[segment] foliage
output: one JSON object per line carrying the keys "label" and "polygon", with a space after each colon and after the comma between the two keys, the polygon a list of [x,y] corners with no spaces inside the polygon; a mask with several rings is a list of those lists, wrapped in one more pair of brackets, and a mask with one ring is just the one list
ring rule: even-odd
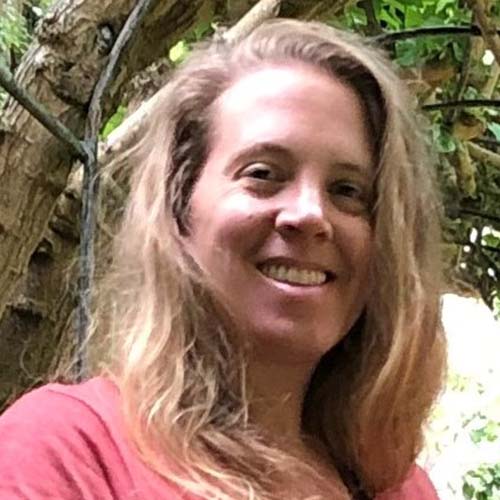
{"label": "foliage", "polygon": [[[494,463],[482,463],[478,467],[468,470],[462,478],[463,482],[462,491],[466,499],[481,500],[500,500],[500,462]],[[480,447],[483,444],[493,444],[499,453],[500,451],[500,421],[496,418],[492,418],[481,411],[475,413],[470,421],[464,422],[464,427],[469,430],[469,435],[472,442]]]}
{"label": "foliage", "polygon": [[217,23],[213,22],[202,21],[194,27],[190,34],[186,38],[182,39],[170,49],[168,56],[170,61],[176,65],[181,64],[188,55],[192,48],[193,44],[197,43],[211,35],[218,29]]}
{"label": "foliage", "polygon": [[13,70],[20,58],[24,53],[31,42],[36,25],[39,19],[45,15],[54,0],[34,0],[22,2],[22,8],[19,10],[19,3],[12,0],[6,0],[0,7],[0,58],[4,64],[10,66]]}
{"label": "foliage", "polygon": [[[426,434],[426,444],[427,456],[423,460],[431,463],[431,474],[439,489],[440,497],[446,500],[462,498],[477,500],[495,499],[500,500],[498,485],[500,469],[500,398],[497,391],[498,369],[494,364],[493,356],[485,362],[477,360],[477,367],[473,368],[462,360],[456,366],[457,358],[452,356],[450,360],[450,371],[448,375],[447,388],[438,405],[434,410],[431,422]],[[491,334],[481,336],[484,350],[497,349],[498,343]],[[461,341],[460,337],[452,337],[450,341],[455,349]]]}
{"label": "foliage", "polygon": [[494,464],[482,464],[478,469],[467,472],[464,477],[463,492],[465,498],[473,500],[500,500],[500,463]]}
{"label": "foliage", "polygon": [[[500,462],[494,463],[482,463],[478,467],[469,470],[464,474],[462,490],[466,499],[483,500],[500,500]],[[469,429],[469,436],[472,442],[479,446],[484,445],[494,445],[498,452],[500,452],[500,418],[499,410],[500,406],[497,399],[495,404],[485,410],[479,411],[474,413],[471,419],[464,422],[464,429]]]}
{"label": "foliage", "polygon": [[112,131],[116,129],[123,121],[126,115],[127,109],[124,105],[120,105],[116,111],[109,119],[104,126],[100,135],[100,139],[106,139]]}
{"label": "foliage", "polygon": [[[11,0],[5,0],[3,4],[0,4],[0,62],[8,67],[13,71],[24,53],[33,39],[33,34],[39,19],[45,15],[54,0],[37,0],[26,1],[22,3],[22,9],[19,9],[18,2]],[[7,97],[6,92],[0,87],[0,108],[2,107]]]}
{"label": "foliage", "polygon": [[[500,116],[498,108],[490,107],[461,108],[447,108],[428,112],[430,140],[438,154],[438,177],[442,190],[446,217],[443,222],[446,242],[444,253],[448,279],[459,292],[478,293],[492,309],[500,303],[500,169],[491,163],[474,158],[469,149],[470,142],[500,153]],[[498,79],[491,95],[486,93],[491,85],[493,57],[486,49],[481,37],[437,36],[417,36],[390,44],[386,47],[412,89],[417,95],[422,105],[456,100],[498,98]],[[372,0],[374,18],[366,8],[366,2],[356,2],[346,9],[343,16],[331,20],[332,24],[355,31],[372,34],[430,26],[458,26],[471,24],[471,13],[464,2],[457,0]],[[500,16],[500,4],[496,5],[493,15]]]}
{"label": "foliage", "polygon": [[475,426],[469,433],[471,438],[474,443],[478,443],[482,441],[487,441],[492,442],[496,440],[500,437],[500,423],[488,418],[483,414],[479,414],[478,417],[479,422],[479,426]]}
{"label": "foliage", "polygon": [[7,0],[5,4],[1,7],[0,24],[0,61],[6,65],[10,66],[11,59],[14,55],[19,56],[25,51],[31,40],[30,35],[28,31],[26,18],[22,14],[10,0]]}
{"label": "foliage", "polygon": [[179,64],[186,58],[190,51],[190,46],[185,39],[182,39],[170,49],[169,54],[169,60],[175,64]]}

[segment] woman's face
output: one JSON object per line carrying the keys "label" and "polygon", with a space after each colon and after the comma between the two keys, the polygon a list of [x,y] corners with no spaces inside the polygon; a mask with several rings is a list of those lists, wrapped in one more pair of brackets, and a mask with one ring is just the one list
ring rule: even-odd
{"label": "woman's face", "polygon": [[372,249],[372,230],[369,213],[373,187],[374,168],[368,133],[363,119],[364,111],[355,92],[337,80],[305,65],[265,66],[238,79],[216,102],[213,124],[211,151],[192,193],[187,248],[206,274],[238,327],[260,354],[273,360],[316,361],[345,335],[361,313],[369,291],[369,266]]}

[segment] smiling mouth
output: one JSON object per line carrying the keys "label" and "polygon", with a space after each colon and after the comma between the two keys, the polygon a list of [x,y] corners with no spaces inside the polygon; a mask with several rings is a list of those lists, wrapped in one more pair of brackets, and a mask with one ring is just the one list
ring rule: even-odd
{"label": "smiling mouth", "polygon": [[301,269],[297,267],[291,266],[271,264],[263,264],[258,266],[259,271],[267,277],[276,281],[293,285],[306,286],[319,286],[324,284],[333,279],[333,275],[329,271],[324,271]]}

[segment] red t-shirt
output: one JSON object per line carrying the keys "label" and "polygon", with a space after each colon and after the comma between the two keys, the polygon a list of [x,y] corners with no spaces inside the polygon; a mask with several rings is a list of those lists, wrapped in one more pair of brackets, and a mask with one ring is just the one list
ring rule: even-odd
{"label": "red t-shirt", "polygon": [[[142,462],[127,439],[119,409],[119,393],[113,383],[103,378],[94,378],[82,384],[76,385],[51,384],[33,391],[21,398],[0,417],[0,500],[193,500],[192,496],[181,493],[178,487],[169,483],[151,470]],[[416,468],[399,491],[378,496],[376,500],[434,500],[438,497],[426,474],[420,468]]]}

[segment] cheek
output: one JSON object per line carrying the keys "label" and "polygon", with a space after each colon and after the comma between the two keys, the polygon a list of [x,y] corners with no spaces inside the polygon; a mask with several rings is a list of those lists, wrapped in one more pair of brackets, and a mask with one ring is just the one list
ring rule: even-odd
{"label": "cheek", "polygon": [[373,241],[373,237],[372,232],[370,227],[360,239],[359,245],[359,253],[358,257],[360,267],[364,269],[364,273],[369,269],[372,261],[373,255],[373,248],[374,246]]}
{"label": "cheek", "polygon": [[351,274],[362,285],[369,280],[369,271],[373,256],[374,244],[373,229],[367,221],[356,221],[344,227],[344,237],[342,242],[343,248],[343,252],[347,259]]}
{"label": "cheek", "polygon": [[217,207],[216,212],[212,215],[213,227],[212,233],[214,238],[214,243],[226,251],[233,253],[249,255],[253,254],[262,244],[272,227],[270,223],[271,219],[266,209],[265,204],[258,203],[250,197],[243,195],[234,195],[221,202]]}
{"label": "cheek", "polygon": [[372,268],[374,255],[374,240],[372,230],[370,227],[359,241],[359,250],[355,264],[356,266],[358,290],[359,290],[359,295],[364,305],[366,304],[373,290],[373,284],[374,284]]}
{"label": "cheek", "polygon": [[261,216],[243,197],[231,197],[202,211],[197,207],[193,207],[192,212],[190,235],[186,238],[187,247],[191,254],[207,272],[220,275],[234,269],[235,260],[242,259],[247,260],[252,258],[265,239],[266,229],[265,217]]}

